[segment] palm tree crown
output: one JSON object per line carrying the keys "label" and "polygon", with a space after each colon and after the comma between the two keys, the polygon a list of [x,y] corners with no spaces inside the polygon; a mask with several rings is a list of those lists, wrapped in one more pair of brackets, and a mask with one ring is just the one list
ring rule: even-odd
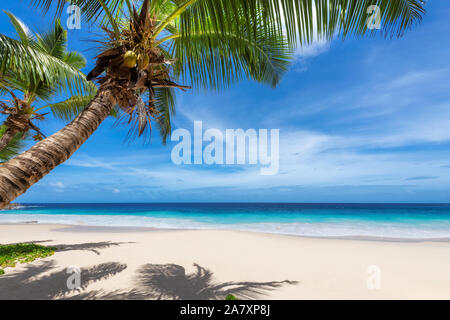
{"label": "palm tree crown", "polygon": [[[0,113],[8,116],[4,124],[0,139],[1,145],[0,150],[4,149],[10,143],[14,144],[6,152],[4,156],[0,155],[5,160],[15,153],[10,150],[18,150],[18,138],[24,138],[28,131],[33,129],[36,133],[34,140],[42,140],[43,135],[33,120],[44,120],[45,114],[41,112],[48,107],[56,118],[67,120],[75,116],[93,99],[96,90],[95,86],[89,84],[86,80],[84,85],[88,90],[59,103],[47,104],[43,107],[37,107],[37,103],[48,103],[54,96],[66,93],[73,93],[67,85],[67,79],[60,75],[53,75],[54,82],[50,83],[34,77],[30,73],[7,70],[0,79],[0,94],[4,96],[8,95],[12,100],[0,101]],[[83,56],[76,52],[67,52],[67,34],[57,19],[53,28],[44,34],[34,34],[24,23],[11,13],[7,12],[11,22],[15,29],[21,45],[26,48],[32,48],[38,51],[43,55],[57,59],[64,65],[75,70],[80,70],[86,66],[86,61]],[[18,97],[18,92],[22,93],[23,97]]]}
{"label": "palm tree crown", "polygon": [[[141,1],[119,0],[72,0],[71,3],[80,6],[85,22],[98,21],[107,34],[104,44],[105,48],[97,58],[95,69],[88,75],[88,79],[97,79],[100,84],[113,88],[118,104],[128,118],[128,122],[135,124],[130,132],[142,135],[147,128],[151,128],[151,120],[155,120],[159,126],[164,142],[171,131],[170,116],[174,112],[175,88],[183,90],[191,87],[177,84],[178,81],[189,82],[194,88],[221,89],[243,79],[250,79],[276,86],[288,68],[294,47],[312,42],[315,36],[329,39],[335,36],[345,37],[350,34],[365,35],[375,34],[378,30],[367,27],[369,15],[367,9],[375,1],[363,0],[146,0]],[[386,36],[400,35],[420,20],[424,11],[421,0],[400,0],[396,1],[378,0],[383,31]],[[60,14],[66,0],[33,0],[34,4],[47,10],[54,4]],[[147,103],[142,98],[144,92],[147,97]]]}
{"label": "palm tree crown", "polygon": [[[158,123],[164,142],[170,131],[170,115],[174,109],[174,89],[186,90],[191,87],[178,84],[174,81],[189,80],[197,87],[220,89],[240,79],[246,77],[275,86],[289,66],[291,51],[277,26],[263,26],[263,19],[258,19],[249,26],[241,21],[236,21],[234,29],[220,34],[212,30],[208,31],[197,28],[184,29],[180,14],[180,8],[170,1],[162,2],[155,6],[155,1],[144,0],[139,12],[132,5],[129,18],[114,18],[106,6],[104,7],[111,29],[103,26],[109,40],[104,41],[105,50],[96,59],[96,66],[87,76],[88,80],[97,79],[100,84],[112,88],[118,104],[129,118],[129,122],[135,123],[132,132],[136,129],[138,136],[142,135],[146,128],[151,128],[151,119]],[[253,39],[250,34],[253,29],[258,30],[257,37]],[[145,94],[148,98],[146,104],[141,97]]]}

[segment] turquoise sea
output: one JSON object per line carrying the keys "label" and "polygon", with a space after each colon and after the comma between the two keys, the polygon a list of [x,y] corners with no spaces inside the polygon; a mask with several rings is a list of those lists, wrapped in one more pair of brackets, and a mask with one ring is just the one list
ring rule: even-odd
{"label": "turquoise sea", "polygon": [[302,204],[280,203],[175,203],[165,204],[161,203],[131,204],[26,204],[14,210],[0,211],[0,224],[25,222],[118,227],[145,227],[179,229],[227,229],[295,235],[327,237],[344,236],[361,236],[399,238],[450,238],[450,204]]}

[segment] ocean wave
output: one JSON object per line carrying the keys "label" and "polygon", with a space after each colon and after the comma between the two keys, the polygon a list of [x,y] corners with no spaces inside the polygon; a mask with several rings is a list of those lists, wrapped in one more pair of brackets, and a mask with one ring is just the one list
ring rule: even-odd
{"label": "ocean wave", "polygon": [[0,214],[0,223],[28,223],[73,225],[90,226],[125,227],[147,227],[163,229],[186,229],[209,230],[213,229],[247,231],[278,234],[317,237],[333,237],[358,236],[392,238],[417,239],[444,238],[450,238],[450,223],[424,222],[419,223],[391,222],[358,221],[322,222],[292,222],[288,223],[274,222],[241,223],[225,224],[210,222],[202,222],[187,218],[161,218],[145,216],[115,215],[96,215],[32,214]]}
{"label": "ocean wave", "polygon": [[0,210],[1,211],[11,211],[24,210],[32,208],[39,208],[44,206],[34,205],[27,205],[17,204],[19,205],[15,205],[6,209]]}

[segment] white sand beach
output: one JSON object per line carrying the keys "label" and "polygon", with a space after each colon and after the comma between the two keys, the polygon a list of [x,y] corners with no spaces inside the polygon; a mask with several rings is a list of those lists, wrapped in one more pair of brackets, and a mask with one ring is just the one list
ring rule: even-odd
{"label": "white sand beach", "polygon": [[[0,277],[0,299],[38,299],[61,298],[91,299],[220,299],[229,292],[244,299],[450,299],[450,243],[445,241],[381,241],[307,238],[267,234],[227,231],[187,231],[120,229],[25,224],[21,225],[0,225],[0,244],[32,242],[60,248],[55,255],[32,263],[19,265],[15,268],[5,268],[6,274]],[[67,279],[71,276],[66,269],[72,266],[81,267],[81,289],[77,291],[67,290]]]}

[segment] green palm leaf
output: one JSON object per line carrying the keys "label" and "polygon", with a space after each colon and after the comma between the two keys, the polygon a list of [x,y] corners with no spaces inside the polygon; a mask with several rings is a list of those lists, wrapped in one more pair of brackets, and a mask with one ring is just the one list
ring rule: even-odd
{"label": "green palm leaf", "polygon": [[[254,20],[260,18],[259,14],[263,12],[263,19],[267,25],[277,24],[279,28],[285,27],[290,46],[296,46],[298,42],[303,43],[311,42],[315,33],[329,39],[337,34],[343,38],[353,34],[360,36],[373,35],[380,32],[387,36],[400,36],[416,23],[420,22],[425,12],[423,1],[416,0],[276,0],[153,0],[152,8],[175,6],[180,9],[177,14],[161,22],[162,27],[173,19],[184,16],[184,21],[196,26],[208,25],[212,21],[210,28],[217,32],[224,32],[232,28],[232,23],[244,17],[246,26],[257,25]],[[94,21],[100,17],[105,18],[104,8],[107,8],[110,16],[115,17],[126,7],[128,1],[122,0],[71,0],[72,4],[80,5],[85,21]],[[381,20],[381,31],[368,28],[367,23],[369,16],[367,9],[372,5],[376,5],[380,8]],[[56,5],[57,13],[61,14],[66,3],[66,0],[30,0],[34,5],[48,11],[51,5]]]}
{"label": "green palm leaf", "polygon": [[83,55],[82,55],[77,52],[71,51],[72,52],[67,52],[63,58],[64,63],[65,62],[74,68],[80,70],[86,67],[87,62]]}
{"label": "green palm leaf", "polygon": [[[219,89],[230,85],[243,79],[249,79],[268,84],[274,87],[278,84],[283,75],[287,71],[291,61],[292,51],[279,30],[275,27],[263,26],[261,18],[256,26],[247,26],[243,23],[236,22],[231,30],[225,33],[218,34],[213,31],[190,30],[182,30],[180,34],[173,37],[173,56],[179,65],[176,72],[187,82],[187,76],[196,87]],[[254,38],[248,33],[256,31]]]}
{"label": "green palm leaf", "polygon": [[23,44],[27,45],[32,42],[35,41],[35,36],[25,24],[24,22],[23,22],[18,18],[10,12],[6,11],[4,12],[9,16],[11,23],[15,29],[20,39]]}
{"label": "green palm leaf", "polygon": [[67,49],[67,32],[63,28],[59,19],[55,21],[54,28],[45,33],[37,35],[37,40],[34,44],[36,48],[50,55],[59,59],[63,59],[66,53]]}
{"label": "green palm leaf", "polygon": [[96,94],[91,94],[89,95],[83,95],[85,96],[77,95],[73,96],[63,101],[45,106],[50,108],[54,116],[59,119],[66,121],[70,121],[74,119],[94,98]]}
{"label": "green palm leaf", "polygon": [[38,84],[32,79],[27,78],[26,75],[21,75],[17,74],[14,76],[9,76],[4,79],[4,83],[12,90],[16,90],[22,92],[30,92],[30,88],[33,89],[34,96],[44,101],[50,101],[55,94],[56,93],[56,89],[54,85],[51,86],[45,83],[38,81]]}
{"label": "green palm leaf", "polygon": [[166,144],[167,139],[170,135],[172,130],[171,125],[171,116],[175,114],[176,97],[173,88],[155,88],[155,101],[154,103],[157,110],[159,111],[160,115],[156,120],[163,143]]}
{"label": "green palm leaf", "polygon": [[[18,133],[4,149],[0,150],[0,161],[7,161],[16,156],[22,151],[25,146],[25,142],[23,138],[22,140],[23,135],[22,133]],[[3,135],[7,128],[7,127],[3,125],[1,126],[0,127],[0,137]]]}
{"label": "green palm leaf", "polygon": [[19,74],[25,74],[36,82],[41,81],[50,85],[62,81],[61,88],[71,93],[87,91],[89,84],[83,73],[61,60],[39,50],[31,46],[24,45],[20,41],[12,39],[0,33],[0,74],[6,75],[9,72]]}

